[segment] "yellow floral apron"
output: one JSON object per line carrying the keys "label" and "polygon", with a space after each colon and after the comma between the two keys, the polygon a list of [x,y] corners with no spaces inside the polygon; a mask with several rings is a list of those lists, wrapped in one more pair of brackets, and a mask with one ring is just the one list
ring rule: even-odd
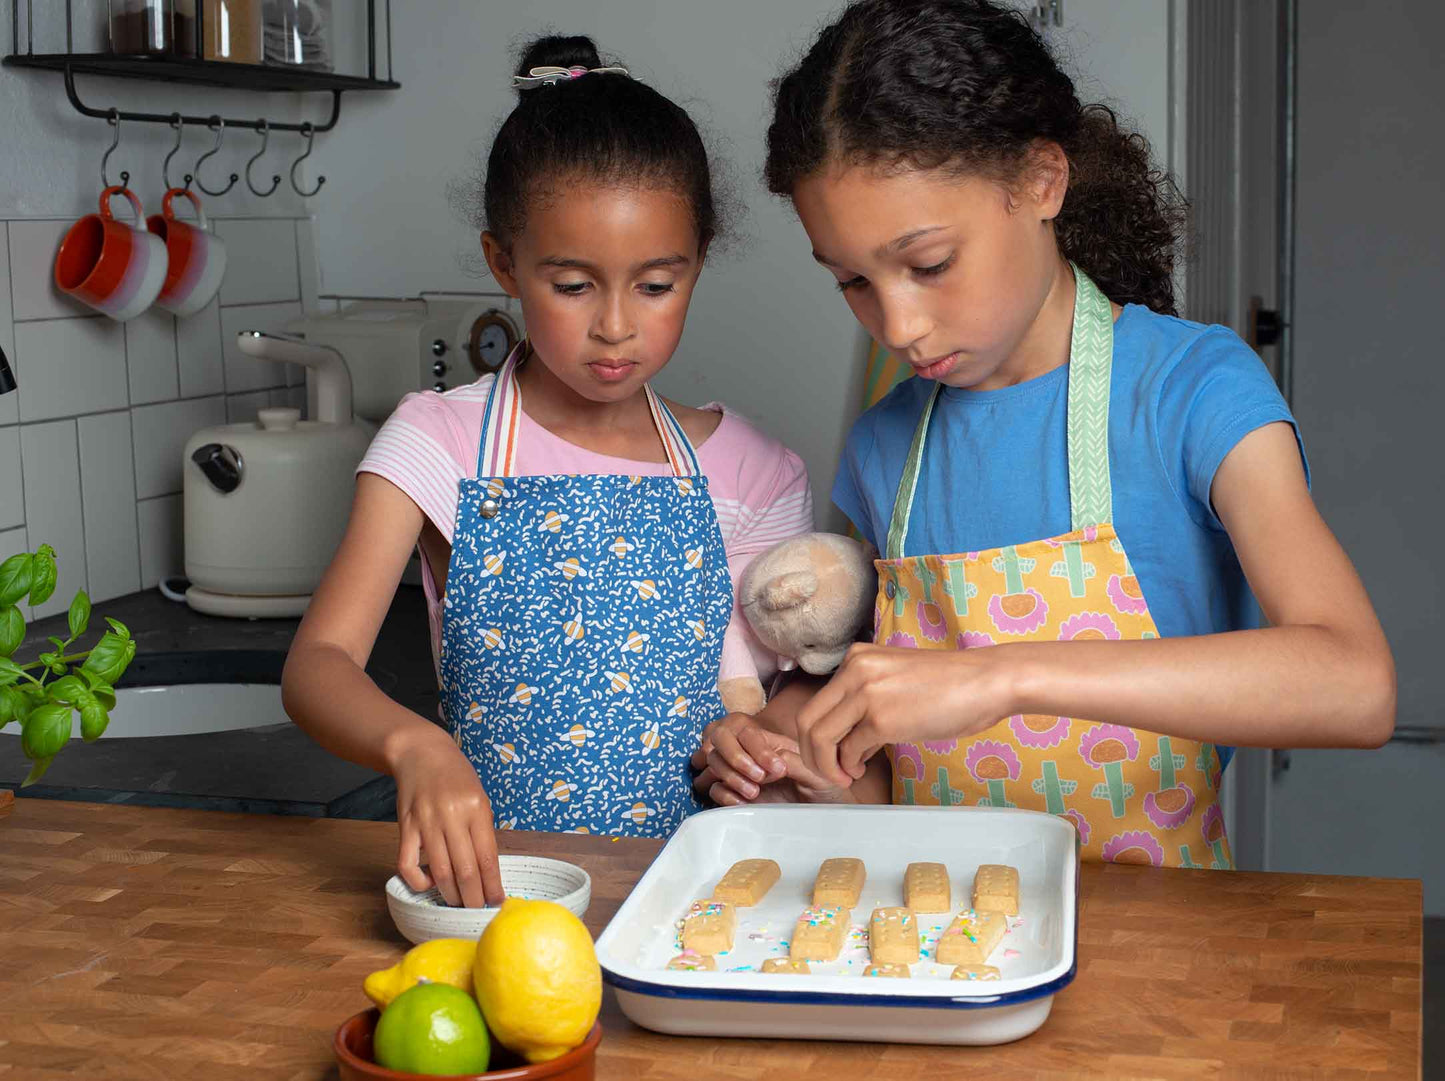
{"label": "yellow floral apron", "polygon": [[[934,389],[917,427],[894,506],[885,559],[880,558],[875,640],[881,645],[925,649],[968,649],[1021,641],[1136,640],[1159,636],[1146,601],[1113,525],[1107,431],[1114,322],[1108,298],[1075,266],[1076,296],[1068,378],[1067,435],[1072,531],[1064,536],[980,552],[903,557],[904,544],[938,387]],[[1077,828],[1084,858],[1165,866],[1232,868],[1217,791],[1222,765],[1215,745],[1071,717],[1014,715],[969,739],[890,745],[894,803],[958,806],[1024,807],[1067,816]]]}

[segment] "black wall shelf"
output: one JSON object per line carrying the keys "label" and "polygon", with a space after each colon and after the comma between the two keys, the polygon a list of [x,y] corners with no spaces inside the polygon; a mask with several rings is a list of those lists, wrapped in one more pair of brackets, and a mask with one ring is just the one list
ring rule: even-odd
{"label": "black wall shelf", "polygon": [[290,68],[278,65],[258,65],[165,56],[120,56],[106,53],[62,54],[14,54],[4,58],[4,65],[88,74],[271,92],[301,92],[400,89],[397,81]]}

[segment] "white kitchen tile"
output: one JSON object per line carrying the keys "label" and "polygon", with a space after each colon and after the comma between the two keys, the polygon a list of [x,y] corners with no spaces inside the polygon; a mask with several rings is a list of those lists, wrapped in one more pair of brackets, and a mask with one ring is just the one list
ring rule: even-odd
{"label": "white kitchen tile", "polygon": [[87,575],[91,600],[96,602],[135,592],[140,588],[140,567],[130,412],[123,411],[78,418],[78,426]]}
{"label": "white kitchen tile", "polygon": [[272,395],[278,393],[285,394],[285,388],[278,388],[271,390],[265,390],[227,397],[227,423],[254,423],[257,419],[257,411],[273,404]]}
{"label": "white kitchen tile", "polygon": [[320,312],[321,269],[319,261],[314,218],[308,218],[295,221],[296,231],[300,298],[303,311],[309,314]]}
{"label": "white kitchen tile", "polygon": [[182,491],[182,456],[186,442],[200,428],[226,423],[225,398],[217,396],[138,407],[132,410],[132,418],[137,498],[142,500]]}
{"label": "white kitchen tile", "polygon": [[103,317],[18,323],[15,328],[15,351],[12,361],[20,391],[20,418],[22,423],[125,408],[129,394],[125,360],[124,332],[121,325]]}
{"label": "white kitchen tile", "polygon": [[56,551],[58,583],[54,596],[32,610],[38,619],[68,610],[76,590],[87,588],[86,558],[76,426],[74,419],[48,423],[23,425],[20,430],[24,472],[26,528],[33,545],[48,544]]}
{"label": "white kitchen tile", "polygon": [[131,405],[171,400],[179,396],[175,317],[162,309],[153,309],[124,324],[125,341]]}
{"label": "white kitchen tile", "polygon": [[234,394],[288,385],[287,365],[257,359],[241,353],[236,343],[236,335],[243,330],[254,330],[287,333],[284,326],[300,317],[300,305],[294,302],[279,304],[251,305],[235,308],[221,307],[221,329],[227,393]]}
{"label": "white kitchen tile", "polygon": [[[11,301],[11,281],[8,246],[8,224],[0,221],[0,349],[8,360],[14,356],[14,343]],[[0,396],[0,425],[18,423],[18,391]]]}
{"label": "white kitchen tile", "polygon": [[19,430],[16,426],[0,428],[0,531],[21,526],[25,523]]}
{"label": "white kitchen tile", "polygon": [[141,582],[143,590],[155,588],[163,578],[184,575],[183,516],[183,501],[180,495],[138,501],[141,569]]}
{"label": "white kitchen tile", "polygon": [[221,305],[266,303],[300,299],[300,292],[297,268],[297,240],[294,219],[248,219],[219,220],[215,226],[216,234],[226,243],[227,263],[220,294]]}
{"label": "white kitchen tile", "polygon": [[191,398],[224,393],[225,389],[219,302],[215,299],[195,315],[176,320],[180,392],[180,397]]}
{"label": "white kitchen tile", "polygon": [[61,292],[55,287],[53,269],[56,254],[62,239],[72,222],[65,220],[16,220],[9,223],[9,248],[15,320],[66,318],[72,316],[94,314],[92,309]]}

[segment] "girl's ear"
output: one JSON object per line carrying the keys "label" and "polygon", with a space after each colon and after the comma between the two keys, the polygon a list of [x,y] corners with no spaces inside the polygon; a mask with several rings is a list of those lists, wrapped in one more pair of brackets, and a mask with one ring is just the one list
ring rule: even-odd
{"label": "girl's ear", "polygon": [[1034,145],[1030,152],[1024,188],[1036,206],[1041,220],[1051,220],[1057,217],[1062,207],[1067,193],[1070,169],[1068,158],[1061,146],[1055,142],[1041,140]]}
{"label": "girl's ear", "polygon": [[508,295],[515,299],[520,298],[520,292],[511,255],[495,234],[485,230],[480,236],[485,259],[492,274]]}

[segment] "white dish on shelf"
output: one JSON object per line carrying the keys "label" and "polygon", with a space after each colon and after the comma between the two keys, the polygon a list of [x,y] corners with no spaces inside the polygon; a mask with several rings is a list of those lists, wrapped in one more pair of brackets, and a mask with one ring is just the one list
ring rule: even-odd
{"label": "white dish on shelf", "polygon": [[[766,806],[716,809],[688,818],[676,831],[596,942],[599,963],[626,1016],[643,1027],[673,1035],[818,1039],[947,1044],[997,1044],[1025,1037],[1045,1023],[1055,994],[1075,975],[1078,872],[1078,841],[1071,821],[1041,812],[987,808]],[[918,918],[929,940],[969,903],[973,874],[980,863],[1010,864],[1020,871],[1021,914],[988,962],[1001,970],[998,982],[949,980],[952,968],[921,959],[907,980],[861,977],[868,956],[855,934],[834,964],[813,964],[811,975],[762,974],[757,970],[767,956],[784,956],[794,921],[806,906],[819,862],[831,856],[859,856],[867,866],[867,883],[850,925],[863,929],[874,906],[902,905],[902,877],[908,862],[927,861],[947,864],[954,898],[953,912]],[[739,909],[733,950],[717,957],[718,971],[668,971],[665,964],[677,953],[676,925],[693,899],[708,898],[715,883],[737,859],[774,858],[783,876],[758,906]]]}
{"label": "white dish on shelf", "polygon": [[[393,875],[386,884],[386,898],[389,911],[399,931],[411,942],[419,943],[438,938],[477,938],[499,911],[498,907],[469,908],[448,906],[435,888],[419,893],[411,890],[399,876]],[[582,919],[590,903],[591,878],[583,869],[567,862],[548,858],[503,854],[499,858],[502,883],[507,896],[555,901]]]}

